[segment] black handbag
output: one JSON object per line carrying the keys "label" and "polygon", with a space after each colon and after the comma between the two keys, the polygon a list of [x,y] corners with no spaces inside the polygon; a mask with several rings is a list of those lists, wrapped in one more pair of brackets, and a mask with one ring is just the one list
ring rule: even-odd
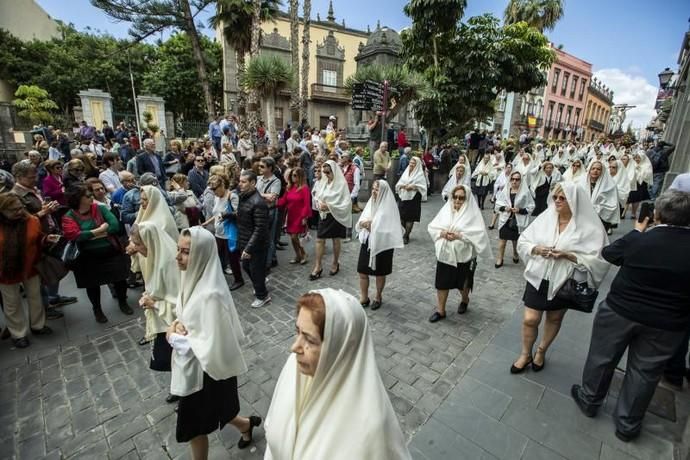
{"label": "black handbag", "polygon": [[79,249],[76,241],[69,241],[65,246],[61,256],[61,260],[66,267],[71,269],[75,264],[80,254],[80,250]]}
{"label": "black handbag", "polygon": [[592,312],[599,293],[596,289],[589,287],[587,281],[579,283],[572,278],[569,278],[558,291],[554,299],[563,304],[568,305],[567,308],[587,313]]}
{"label": "black handbag", "polygon": [[44,254],[35,267],[44,285],[52,285],[56,284],[66,276],[69,272],[69,270],[61,260],[47,254]]}
{"label": "black handbag", "polygon": [[519,232],[519,229],[515,213],[511,213],[511,215],[506,223],[508,229],[515,232]]}

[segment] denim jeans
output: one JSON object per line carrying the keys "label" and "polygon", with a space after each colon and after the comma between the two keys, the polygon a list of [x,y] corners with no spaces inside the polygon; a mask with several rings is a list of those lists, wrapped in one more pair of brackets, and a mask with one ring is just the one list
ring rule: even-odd
{"label": "denim jeans", "polygon": [[242,259],[241,263],[244,270],[248,275],[254,287],[256,298],[263,300],[269,295],[265,284],[266,268],[265,264],[267,252],[265,248],[261,250],[255,250],[251,255],[251,259]]}
{"label": "denim jeans", "polygon": [[650,199],[655,201],[661,192],[661,190],[666,173],[653,173],[653,182],[651,188]]}
{"label": "denim jeans", "polygon": [[271,261],[275,258],[276,250],[276,246],[275,235],[277,230],[278,214],[278,208],[270,208],[268,216],[269,222],[269,234],[268,249],[266,253],[266,257],[265,262],[267,270],[271,267]]}

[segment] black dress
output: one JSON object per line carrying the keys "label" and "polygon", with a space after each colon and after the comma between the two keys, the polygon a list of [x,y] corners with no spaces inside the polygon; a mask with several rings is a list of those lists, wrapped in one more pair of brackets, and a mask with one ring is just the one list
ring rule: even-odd
{"label": "black dress", "polygon": [[162,332],[155,336],[152,347],[152,352],[150,360],[150,369],[163,372],[171,372],[171,359],[173,350],[166,338],[166,333]]}
{"label": "black dress", "polygon": [[550,190],[551,182],[552,178],[547,178],[544,184],[538,186],[535,190],[535,207],[532,216],[537,216],[547,209],[547,201]]}
{"label": "black dress", "polygon": [[204,372],[202,389],[190,395],[181,398],[178,405],[177,415],[176,438],[177,442],[187,442],[199,435],[207,435],[223,427],[238,415],[240,406],[237,388],[237,378],[233,377],[223,380],[216,381]]}
{"label": "black dress", "polygon": [[369,266],[369,258],[370,256],[368,242],[361,244],[357,266],[357,273],[373,276],[386,276],[392,274],[392,269],[394,249],[390,249],[382,252],[376,255],[376,269],[372,270]]}
{"label": "black dress", "polygon": [[410,200],[401,200],[399,203],[399,208],[400,218],[402,222],[420,222],[421,214],[421,193],[417,191],[414,197]]}
{"label": "black dress", "polygon": [[[510,228],[510,223],[511,219],[516,219],[511,213],[510,217],[499,230],[499,239],[506,241],[517,241],[519,237],[519,229],[515,228]],[[510,193],[510,199],[511,207],[515,207],[514,206],[516,195],[515,193]]]}
{"label": "black dress", "polygon": [[637,190],[631,191],[628,198],[627,203],[637,203],[651,199],[650,198],[647,182],[642,183],[637,185]]}
{"label": "black dress", "polygon": [[320,220],[318,224],[317,234],[317,238],[321,239],[346,238],[346,227],[336,220],[331,213],[327,213],[326,218]]}
{"label": "black dress", "polygon": [[569,306],[562,303],[555,298],[550,301],[547,298],[549,284],[549,280],[542,280],[538,290],[533,287],[529,282],[526,283],[526,287],[523,296],[523,301],[527,307],[537,310],[544,311],[553,311],[568,308]]}
{"label": "black dress", "polygon": [[464,289],[466,287],[471,290],[473,287],[474,275],[476,268],[476,257],[467,262],[458,264],[456,267],[437,261],[435,280],[435,288],[438,290]]}

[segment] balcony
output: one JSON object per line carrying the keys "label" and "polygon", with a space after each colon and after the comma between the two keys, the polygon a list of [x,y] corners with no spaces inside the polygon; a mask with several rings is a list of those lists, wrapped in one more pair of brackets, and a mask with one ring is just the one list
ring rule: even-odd
{"label": "balcony", "polygon": [[[543,124],[543,118],[539,117],[535,117],[532,115],[521,115],[519,120],[519,124],[526,127],[533,128],[538,128],[542,126]],[[529,126],[528,121],[528,117],[532,117],[536,118],[536,125],[534,126]]]}
{"label": "balcony", "polygon": [[333,86],[316,83],[312,83],[311,86],[311,100],[322,100],[334,102],[348,103],[351,102],[351,96],[345,87]]}
{"label": "balcony", "polygon": [[605,127],[606,126],[602,123],[595,120],[591,119],[588,124],[589,127],[596,130],[600,131],[604,131]]}

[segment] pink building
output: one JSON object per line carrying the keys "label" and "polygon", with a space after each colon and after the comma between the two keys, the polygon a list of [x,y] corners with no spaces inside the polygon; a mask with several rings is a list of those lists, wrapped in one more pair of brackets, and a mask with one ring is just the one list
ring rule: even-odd
{"label": "pink building", "polygon": [[548,74],[548,83],[544,90],[544,123],[540,134],[546,139],[577,139],[582,137],[585,104],[592,73],[592,65],[587,62],[551,46],[557,57]]}

